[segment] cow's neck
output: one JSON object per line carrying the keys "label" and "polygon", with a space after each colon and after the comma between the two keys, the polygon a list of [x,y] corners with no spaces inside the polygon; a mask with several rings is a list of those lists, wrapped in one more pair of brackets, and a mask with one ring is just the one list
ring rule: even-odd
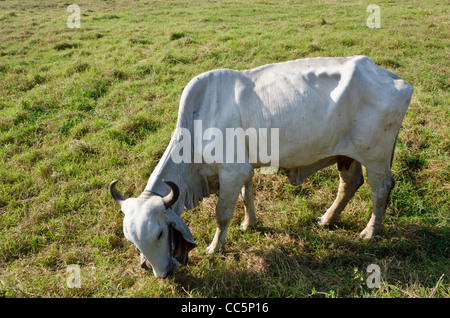
{"label": "cow's neck", "polygon": [[156,167],[152,173],[144,190],[141,194],[140,197],[155,195],[164,196],[170,192],[170,188],[162,180],[170,181],[174,183],[178,186],[180,193],[179,199],[173,207],[172,209],[179,215],[183,212],[184,208],[185,194],[191,176],[194,172],[195,168],[193,163],[174,163],[171,158],[171,151],[173,144],[170,143],[164,154]]}

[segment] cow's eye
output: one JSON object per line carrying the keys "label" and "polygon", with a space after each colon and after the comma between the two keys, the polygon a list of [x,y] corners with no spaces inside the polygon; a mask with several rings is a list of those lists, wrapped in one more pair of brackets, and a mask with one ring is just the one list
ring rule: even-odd
{"label": "cow's eye", "polygon": [[161,230],[159,234],[157,239],[159,240],[162,236],[163,234],[163,230]]}

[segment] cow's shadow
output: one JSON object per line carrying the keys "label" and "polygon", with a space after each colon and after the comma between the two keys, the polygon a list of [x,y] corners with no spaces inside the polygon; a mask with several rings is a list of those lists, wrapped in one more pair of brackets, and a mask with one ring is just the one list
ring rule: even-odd
{"label": "cow's shadow", "polygon": [[[388,227],[372,242],[357,240],[352,237],[337,234],[332,230],[290,229],[276,245],[255,247],[245,250],[237,246],[230,246],[221,252],[211,256],[201,252],[192,258],[190,264],[179,271],[173,278],[174,285],[184,292],[197,297],[325,297],[330,296],[349,297],[358,297],[376,293],[390,297],[410,297],[439,296],[439,290],[442,286],[435,287],[442,275],[448,276],[449,264],[449,246],[450,228],[444,227],[422,225],[406,225],[398,227]],[[371,263],[380,266],[381,283],[377,290],[370,288],[367,284],[368,274],[366,270]],[[275,235],[281,233],[269,227],[258,227],[253,230],[262,235]]]}

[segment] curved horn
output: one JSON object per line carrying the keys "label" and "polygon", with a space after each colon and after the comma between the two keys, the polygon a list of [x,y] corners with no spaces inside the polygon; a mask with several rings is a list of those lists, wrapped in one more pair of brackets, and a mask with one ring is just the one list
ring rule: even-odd
{"label": "curved horn", "polygon": [[110,183],[109,188],[111,194],[115,201],[121,206],[122,206],[123,202],[128,198],[123,195],[116,189],[115,185],[118,181],[119,180],[115,180]]}
{"label": "curved horn", "polygon": [[178,186],[174,183],[170,181],[167,181],[163,180],[163,182],[167,184],[171,189],[171,191],[169,194],[162,198],[166,209],[170,208],[178,199],[179,195],[179,190]]}

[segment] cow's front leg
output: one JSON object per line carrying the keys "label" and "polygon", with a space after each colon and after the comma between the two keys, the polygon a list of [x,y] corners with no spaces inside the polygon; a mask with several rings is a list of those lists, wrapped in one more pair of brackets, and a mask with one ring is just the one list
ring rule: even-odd
{"label": "cow's front leg", "polygon": [[216,212],[217,228],[214,238],[212,242],[209,246],[206,251],[208,254],[212,253],[225,245],[226,235],[228,227],[233,215],[240,188],[234,189],[225,189],[226,188],[221,186],[219,197],[216,208]]}
{"label": "cow's front leg", "polygon": [[220,187],[219,197],[216,208],[216,212],[217,228],[216,233],[212,242],[206,250],[208,254],[212,253],[218,249],[224,247],[226,239],[226,233],[234,212],[236,203],[242,186],[250,180],[253,175],[253,169],[250,176],[249,173],[239,172],[237,168],[232,173],[226,172],[219,173]]}
{"label": "cow's front leg", "polygon": [[244,186],[242,188],[240,193],[240,197],[243,201],[244,203],[245,217],[243,223],[241,224],[241,228],[242,230],[246,230],[250,227],[255,226],[257,222],[254,205],[253,196],[253,190],[252,179],[250,179],[250,180],[246,182]]}

